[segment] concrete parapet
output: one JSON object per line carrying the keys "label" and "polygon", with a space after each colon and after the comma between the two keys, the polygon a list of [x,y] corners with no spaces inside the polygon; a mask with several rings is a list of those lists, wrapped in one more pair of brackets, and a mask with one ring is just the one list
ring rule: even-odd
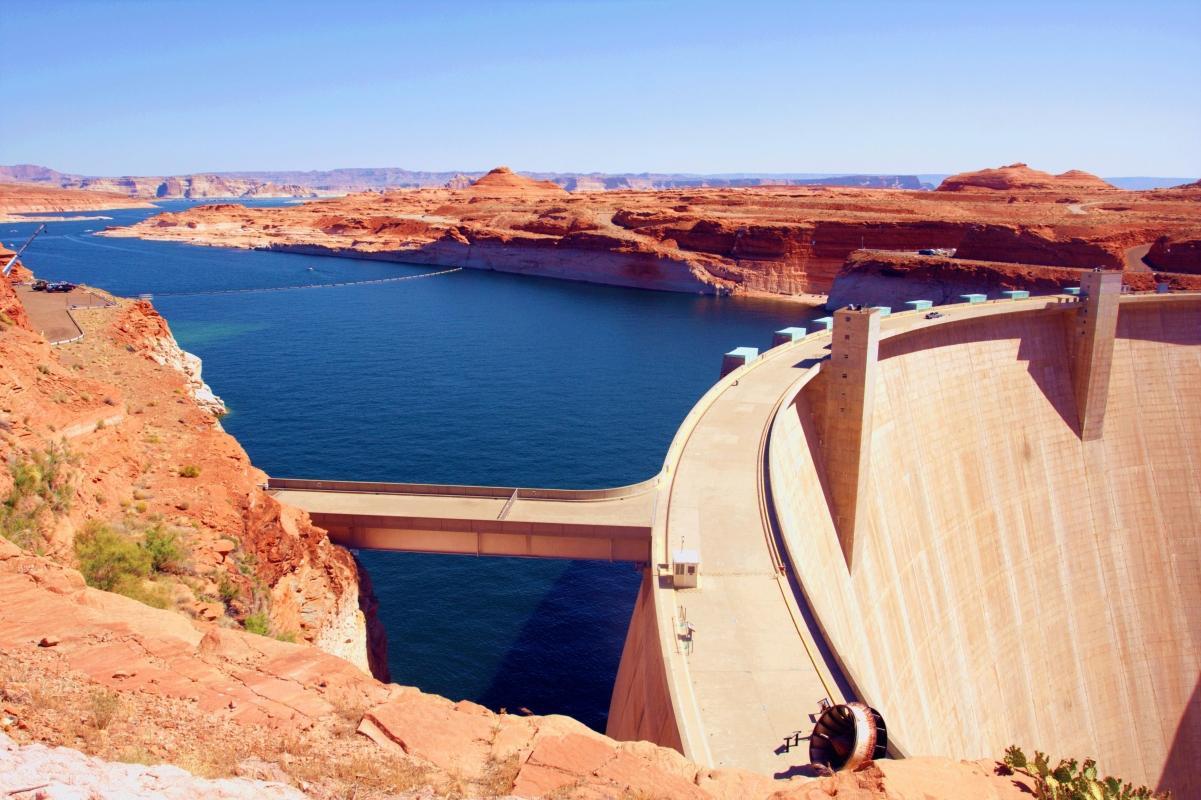
{"label": "concrete parapet", "polygon": [[927,310],[932,307],[934,301],[926,300],[912,300],[906,301],[905,305],[910,306],[912,310],[917,311]]}
{"label": "concrete parapet", "polygon": [[971,293],[960,295],[960,296],[963,301],[970,304],[982,303],[986,301],[988,295],[975,293]]}
{"label": "concrete parapet", "polygon": [[791,326],[774,332],[772,344],[773,347],[793,342],[803,338],[807,335],[807,329],[803,327]]}
{"label": "concrete parapet", "polygon": [[825,330],[831,330],[834,325],[834,317],[828,316],[814,320],[814,324],[820,326]]}
{"label": "concrete parapet", "polygon": [[1081,287],[1068,287],[1064,289],[1064,292],[1070,295],[1077,296],[1081,295]]}
{"label": "concrete parapet", "polygon": [[1079,435],[1084,442],[1101,438],[1109,389],[1122,280],[1122,274],[1116,271],[1085,273],[1081,283],[1082,301],[1076,311],[1073,368],[1073,384],[1079,421]]}
{"label": "concrete parapet", "polygon": [[1012,300],[1028,299],[1030,295],[1029,290],[1006,290],[1001,293]]}
{"label": "concrete parapet", "polygon": [[835,313],[828,381],[828,410],[824,440],[826,468],[835,526],[848,570],[854,567],[856,549],[860,546],[858,506],[865,489],[869,467],[875,380],[879,346],[881,312],[877,309],[854,309],[847,307]]}
{"label": "concrete parapet", "polygon": [[721,369],[721,377],[725,376],[731,372],[754,361],[759,356],[759,352],[757,348],[749,347],[737,347],[732,350],[724,354]]}
{"label": "concrete parapet", "polygon": [[885,306],[874,306],[873,309],[879,312],[881,317],[885,317],[890,315],[892,311],[891,307]]}

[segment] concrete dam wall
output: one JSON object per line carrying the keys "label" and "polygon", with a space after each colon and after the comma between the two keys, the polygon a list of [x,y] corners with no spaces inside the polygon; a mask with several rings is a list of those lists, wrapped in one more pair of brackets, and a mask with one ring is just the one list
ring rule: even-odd
{"label": "concrete dam wall", "polygon": [[798,581],[836,658],[859,694],[884,713],[895,742],[908,753],[970,758],[998,757],[1010,743],[1064,757],[1097,757],[1102,772],[1175,790],[1178,796],[1201,797],[1201,440],[1201,298],[1128,297],[1120,305],[1102,436],[1082,439],[1073,383],[1074,313],[1055,309],[1024,311],[898,332],[881,338],[871,411],[870,450],[855,559],[849,570],[831,512],[826,427],[829,361],[813,379],[794,386],[772,425],[768,461],[773,508]]}

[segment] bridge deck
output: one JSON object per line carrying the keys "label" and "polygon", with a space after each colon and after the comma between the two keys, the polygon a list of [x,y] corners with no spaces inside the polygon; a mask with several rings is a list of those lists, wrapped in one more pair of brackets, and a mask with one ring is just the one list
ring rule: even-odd
{"label": "bridge deck", "polygon": [[648,562],[655,491],[652,483],[622,490],[579,491],[522,489],[495,487],[451,487],[398,484],[368,484],[271,479],[269,486],[280,501],[309,511],[315,523],[328,530],[333,541],[350,547],[416,552],[531,557],[573,558]]}

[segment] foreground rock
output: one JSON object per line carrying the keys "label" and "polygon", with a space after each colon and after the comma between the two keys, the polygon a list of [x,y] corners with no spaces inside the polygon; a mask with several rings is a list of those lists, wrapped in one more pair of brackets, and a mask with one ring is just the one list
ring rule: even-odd
{"label": "foreground rock", "polygon": [[951,182],[962,190],[933,192],[815,187],[783,187],[567,193],[551,182],[533,180],[500,167],[470,184],[460,175],[445,188],[366,193],[283,208],[249,208],[233,205],[210,206],[157,216],[129,228],[105,231],[107,235],[386,260],[435,266],[457,266],[650,289],[711,294],[762,294],[796,296],[828,293],[849,254],[860,249],[916,252],[921,249],[947,249],[966,259],[1079,268],[1123,268],[1127,251],[1165,236],[1201,238],[1201,199],[1186,191],[1124,192],[1082,174],[1051,176],[1017,165]]}
{"label": "foreground rock", "polygon": [[45,746],[40,744],[18,745],[0,732],[0,793],[6,797],[24,797],[48,800],[76,800],[80,798],[127,798],[131,800],[258,800],[299,800],[305,796],[301,792],[282,784],[240,779],[209,780],[198,778],[179,768],[169,765],[149,766],[106,762],[67,748]]}

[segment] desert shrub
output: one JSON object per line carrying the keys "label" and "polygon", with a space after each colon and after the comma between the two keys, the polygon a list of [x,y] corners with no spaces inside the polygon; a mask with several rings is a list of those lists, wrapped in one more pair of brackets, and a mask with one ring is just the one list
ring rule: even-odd
{"label": "desert shrub", "polygon": [[75,539],[75,552],[80,565],[80,570],[89,586],[113,592],[119,583],[127,583],[130,578],[138,579],[147,577],[151,572],[152,559],[150,553],[131,538],[116,532],[102,523],[92,522]]}
{"label": "desert shrub", "polygon": [[240,591],[238,587],[229,577],[227,573],[222,572],[218,582],[218,593],[222,601],[227,605],[240,596]]}
{"label": "desert shrub", "polygon": [[148,527],[144,533],[142,547],[149,553],[151,560],[151,567],[155,572],[178,573],[184,569],[187,556],[187,551],[185,547],[179,540],[178,532],[166,529],[161,522]]}
{"label": "desert shrub", "polygon": [[95,690],[91,696],[91,706],[92,722],[96,729],[103,730],[107,728],[117,714],[120,704],[119,697],[113,692],[106,690]]}
{"label": "desert shrub", "polygon": [[70,479],[70,468],[76,459],[64,445],[51,445],[47,450],[33,453],[23,457],[11,457],[7,462],[12,481],[12,487],[8,495],[0,504],[0,534],[24,548],[32,548],[39,538],[40,524],[44,517],[62,514],[70,509],[74,491]]}
{"label": "desert shrub", "polygon": [[31,503],[45,507],[53,513],[62,513],[70,509],[73,494],[68,469],[77,460],[65,445],[52,445],[44,451],[31,453],[27,457],[10,459],[9,469],[14,485],[4,503],[12,507]]}
{"label": "desert shrub", "polygon": [[1073,759],[1061,759],[1055,767],[1051,768],[1048,755],[1036,750],[1034,760],[1029,760],[1021,749],[1014,745],[1006,749],[1003,763],[1012,770],[1023,773],[1034,780],[1034,800],[1169,800],[1170,794],[1156,793],[1145,786],[1136,787],[1113,776],[1097,779],[1096,761],[1087,758],[1082,764]]}
{"label": "desert shrub", "polygon": [[245,629],[249,632],[264,636],[270,635],[270,623],[266,612],[256,612],[246,616],[244,622]]}
{"label": "desert shrub", "polygon": [[178,472],[179,476],[186,478],[195,478],[199,476],[201,471],[197,465],[189,464],[179,468]]}

